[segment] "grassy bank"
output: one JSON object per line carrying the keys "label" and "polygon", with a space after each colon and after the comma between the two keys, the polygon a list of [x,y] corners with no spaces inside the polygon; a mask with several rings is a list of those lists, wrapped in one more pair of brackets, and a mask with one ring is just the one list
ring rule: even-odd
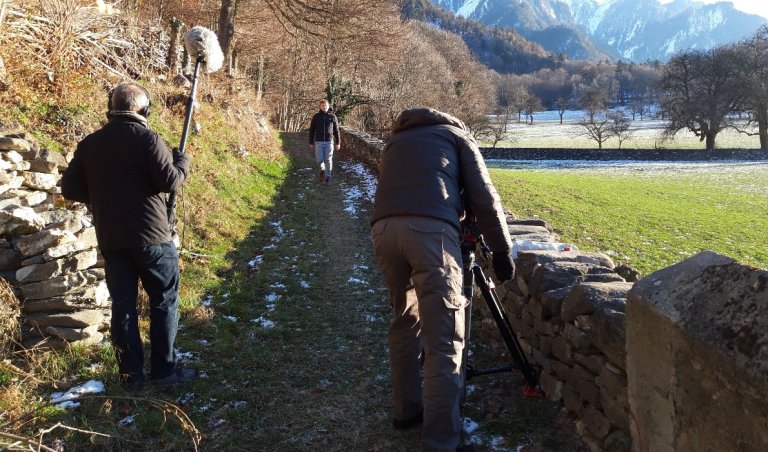
{"label": "grassy bank", "polygon": [[675,170],[666,172],[638,171],[631,172],[575,171],[555,171],[491,170],[492,177],[506,207],[519,216],[537,215],[549,221],[565,241],[576,244],[582,250],[606,252],[619,262],[628,264],[647,274],[680,261],[704,249],[712,250],[762,268],[768,268],[768,249],[765,245],[765,233],[768,223],[768,171],[765,165],[732,167],[715,167],[700,171]]}

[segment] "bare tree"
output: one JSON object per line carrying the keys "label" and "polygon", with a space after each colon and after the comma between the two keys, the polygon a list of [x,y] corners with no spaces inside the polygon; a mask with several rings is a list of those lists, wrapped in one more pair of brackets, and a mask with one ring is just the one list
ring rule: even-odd
{"label": "bare tree", "polygon": [[577,121],[577,124],[583,128],[581,135],[589,138],[595,141],[598,145],[598,149],[602,149],[602,145],[609,139],[616,135],[612,123],[607,116],[605,110],[599,112],[595,112]]}
{"label": "bare tree", "polygon": [[607,117],[610,121],[611,134],[618,139],[618,147],[620,149],[624,141],[628,139],[633,135],[633,131],[630,129],[631,125],[629,120],[622,110],[617,110],[607,114]]}
{"label": "bare tree", "polygon": [[741,69],[740,57],[733,47],[724,46],[704,51],[688,50],[675,54],[664,69],[661,84],[663,95],[661,103],[669,118],[669,123],[665,129],[664,135],[670,137],[680,130],[687,129],[704,141],[707,150],[714,150],[716,135],[725,128],[733,125],[729,115],[738,110],[743,101],[743,91],[739,77]]}
{"label": "bare tree", "polygon": [[[743,79],[745,92],[743,99],[744,103],[744,109],[751,114],[746,128],[736,127],[739,131],[748,135],[759,135],[760,149],[768,151],[768,26],[764,25],[756,32],[754,36],[738,44],[738,50],[743,53],[747,64]],[[757,125],[757,132],[752,132]]]}

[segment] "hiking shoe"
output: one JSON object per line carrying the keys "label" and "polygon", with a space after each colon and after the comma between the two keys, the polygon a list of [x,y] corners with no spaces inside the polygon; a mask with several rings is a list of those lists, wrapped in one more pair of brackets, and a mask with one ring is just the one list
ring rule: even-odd
{"label": "hiking shoe", "polygon": [[423,411],[420,411],[418,414],[409,419],[404,420],[394,419],[392,423],[394,428],[397,430],[405,430],[413,428],[418,426],[422,424],[423,420]]}
{"label": "hiking shoe", "polygon": [[325,177],[324,181],[324,185],[329,186],[331,185],[331,180],[330,176],[326,177]]}
{"label": "hiking shoe", "polygon": [[325,170],[321,169],[319,172],[318,178],[318,182],[324,182],[326,178],[325,175]]}
{"label": "hiking shoe", "polygon": [[185,368],[180,366],[176,366],[169,376],[158,378],[153,378],[152,380],[155,385],[174,385],[188,382],[197,378],[198,374],[197,370]]}

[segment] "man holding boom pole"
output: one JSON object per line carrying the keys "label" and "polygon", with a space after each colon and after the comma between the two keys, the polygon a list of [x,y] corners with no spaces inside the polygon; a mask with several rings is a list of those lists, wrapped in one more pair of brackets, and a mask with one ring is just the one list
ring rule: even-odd
{"label": "man holding boom pole", "polygon": [[111,339],[115,349],[121,379],[127,390],[139,390],[145,380],[143,351],[138,324],[137,301],[139,279],[149,296],[150,306],[151,379],[157,384],[176,384],[196,377],[195,370],[180,367],[177,362],[174,345],[178,324],[178,296],[179,278],[178,253],[172,240],[166,205],[168,193],[180,186],[189,174],[189,156],[175,149],[171,152],[158,134],[148,128],[147,119],[150,108],[150,97],[146,89],[135,83],[121,83],[109,93],[107,124],[80,142],[61,182],[62,194],[66,199],[87,203],[93,216],[99,247],[105,261],[106,281],[112,300]]}

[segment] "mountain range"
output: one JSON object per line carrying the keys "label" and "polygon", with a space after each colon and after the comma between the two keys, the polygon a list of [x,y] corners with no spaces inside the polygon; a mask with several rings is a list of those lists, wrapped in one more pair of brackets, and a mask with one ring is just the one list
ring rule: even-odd
{"label": "mountain range", "polygon": [[705,49],[739,40],[753,34],[762,25],[768,22],[765,18],[737,10],[729,1],[707,4],[693,0],[676,0],[663,4],[656,0],[606,0],[600,3],[594,0],[431,0],[432,3],[456,14],[488,25],[512,28],[526,38],[539,44],[548,51],[565,55],[572,59],[603,59],[607,57],[637,62],[666,61],[677,51],[685,49]]}

